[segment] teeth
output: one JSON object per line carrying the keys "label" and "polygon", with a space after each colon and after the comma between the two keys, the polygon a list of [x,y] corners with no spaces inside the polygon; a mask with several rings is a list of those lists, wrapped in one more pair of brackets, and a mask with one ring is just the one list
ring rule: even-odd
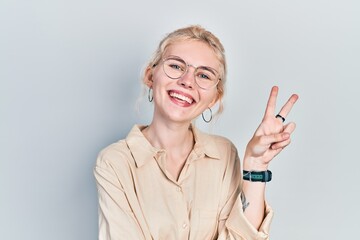
{"label": "teeth", "polygon": [[173,97],[177,98],[181,100],[185,101],[190,104],[194,101],[188,97],[178,94],[179,93],[170,92],[170,96]]}

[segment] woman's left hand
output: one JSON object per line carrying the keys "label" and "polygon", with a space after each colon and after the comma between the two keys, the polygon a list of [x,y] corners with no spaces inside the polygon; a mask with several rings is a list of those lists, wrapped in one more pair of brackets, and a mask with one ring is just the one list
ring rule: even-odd
{"label": "woman's left hand", "polygon": [[280,117],[276,117],[275,111],[278,92],[278,87],[274,86],[271,91],[264,116],[261,123],[255,132],[252,138],[247,145],[244,158],[244,170],[266,170],[271,160],[278,154],[288,145],[290,144],[291,139],[290,137],[296,126],[294,121],[284,125],[282,117],[285,119],[298,99],[298,95],[294,94],[290,97],[286,103],[281,109],[279,113]]}

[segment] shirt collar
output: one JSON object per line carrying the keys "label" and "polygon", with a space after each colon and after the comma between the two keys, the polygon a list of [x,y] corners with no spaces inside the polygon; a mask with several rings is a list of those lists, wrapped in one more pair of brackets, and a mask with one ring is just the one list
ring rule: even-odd
{"label": "shirt collar", "polygon": [[216,159],[218,160],[220,159],[220,155],[214,136],[205,133],[201,131],[192,124],[191,126],[194,136],[195,142],[194,149],[195,153],[199,156],[203,156],[204,155],[212,159]]}
{"label": "shirt collar", "polygon": [[[153,147],[143,134],[142,131],[146,126],[140,125],[134,125],[125,140],[133,156],[136,163],[137,167],[141,167],[149,161],[155,158],[156,160],[160,154],[164,153],[165,150]],[[216,143],[211,135],[203,133],[192,124],[191,123],[191,128],[193,132],[195,143],[193,150],[199,158],[205,155],[211,159],[220,159],[220,154]]]}
{"label": "shirt collar", "polygon": [[138,125],[134,125],[133,127],[127,136],[125,140],[133,156],[136,163],[137,167],[141,167],[143,165],[147,162],[153,159],[158,154],[163,151],[163,150],[153,147],[150,143],[145,137],[141,131],[147,126]]}

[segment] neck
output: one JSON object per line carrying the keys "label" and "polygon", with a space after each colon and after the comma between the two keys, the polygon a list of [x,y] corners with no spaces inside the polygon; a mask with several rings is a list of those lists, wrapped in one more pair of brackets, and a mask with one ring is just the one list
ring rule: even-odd
{"label": "neck", "polygon": [[157,148],[166,150],[168,152],[174,152],[180,151],[185,148],[187,149],[192,147],[193,143],[193,137],[192,132],[190,128],[190,123],[173,123],[163,124],[153,121],[147,128],[142,131],[152,145]]}
{"label": "neck", "polygon": [[184,122],[184,123],[164,121],[156,121],[154,118],[152,122],[148,127],[143,130],[144,135],[153,146],[159,149],[164,149],[166,152],[166,169],[172,176],[176,181],[179,177],[182,169],[190,153],[193,148],[194,143],[194,139],[192,131],[190,128],[190,122]]}

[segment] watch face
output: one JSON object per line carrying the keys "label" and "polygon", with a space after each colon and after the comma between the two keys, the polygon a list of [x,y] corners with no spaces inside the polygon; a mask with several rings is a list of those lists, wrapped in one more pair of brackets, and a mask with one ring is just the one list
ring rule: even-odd
{"label": "watch face", "polygon": [[252,174],[251,177],[252,179],[257,180],[262,180],[263,179],[263,175],[261,173],[260,175],[256,174]]}

